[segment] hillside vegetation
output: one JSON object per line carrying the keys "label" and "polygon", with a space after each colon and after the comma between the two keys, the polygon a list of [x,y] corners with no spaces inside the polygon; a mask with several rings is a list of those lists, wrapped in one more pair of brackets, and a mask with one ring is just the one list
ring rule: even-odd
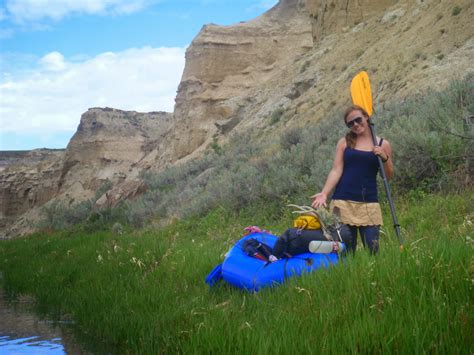
{"label": "hillside vegetation", "polygon": [[[318,124],[290,128],[282,134],[278,141],[272,138],[262,139],[260,131],[250,131],[235,137],[229,144],[222,146],[216,143],[210,146],[207,153],[203,157],[178,166],[173,166],[161,173],[145,173],[143,177],[148,187],[148,192],[135,201],[123,203],[114,209],[94,210],[94,202],[108,187],[99,190],[95,198],[68,208],[56,202],[43,209],[45,217],[42,226],[49,229],[59,229],[82,222],[93,230],[100,228],[108,228],[115,223],[140,227],[156,221],[161,225],[171,219],[198,215],[202,216],[214,209],[220,207],[237,211],[255,203],[283,206],[289,203],[308,204],[310,196],[322,188],[331,166],[337,140],[347,132],[342,119],[344,108],[340,108],[339,113]],[[463,81],[453,81],[449,87],[441,92],[431,91],[402,102],[387,103],[375,115],[377,134],[391,141],[394,152],[395,176],[391,184],[395,194],[405,193],[418,194],[443,191],[457,192],[472,186],[474,138],[474,75],[468,75]],[[277,111],[275,120],[280,119]]]}

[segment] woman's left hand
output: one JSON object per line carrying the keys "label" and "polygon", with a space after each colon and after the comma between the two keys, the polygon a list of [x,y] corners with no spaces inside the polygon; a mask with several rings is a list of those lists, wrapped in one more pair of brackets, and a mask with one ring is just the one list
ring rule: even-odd
{"label": "woman's left hand", "polygon": [[381,161],[386,161],[389,157],[388,155],[383,148],[379,146],[375,146],[373,149],[373,153],[378,156],[383,160]]}
{"label": "woman's left hand", "polygon": [[390,180],[393,176],[394,171],[393,170],[393,164],[392,151],[390,143],[386,140],[384,140],[382,144],[382,146],[375,146],[373,149],[374,154],[375,154],[380,157],[387,179]]}

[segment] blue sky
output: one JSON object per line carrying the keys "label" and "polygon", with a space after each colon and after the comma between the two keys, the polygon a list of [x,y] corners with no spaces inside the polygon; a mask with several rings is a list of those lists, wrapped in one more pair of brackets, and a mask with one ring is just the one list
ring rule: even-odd
{"label": "blue sky", "polygon": [[278,0],[0,0],[0,150],[22,150],[40,148],[65,148],[78,126],[81,114],[91,107],[107,107],[144,112],[155,111],[172,111],[176,92],[184,66],[184,51],[205,23],[228,25],[256,17],[276,4]]}

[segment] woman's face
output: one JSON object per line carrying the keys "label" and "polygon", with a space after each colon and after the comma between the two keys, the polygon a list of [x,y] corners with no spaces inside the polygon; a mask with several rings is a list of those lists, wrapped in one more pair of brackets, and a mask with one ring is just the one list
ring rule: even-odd
{"label": "woman's face", "polygon": [[357,110],[352,110],[346,118],[346,124],[349,129],[355,133],[358,134],[362,133],[367,127],[367,118],[361,111]]}

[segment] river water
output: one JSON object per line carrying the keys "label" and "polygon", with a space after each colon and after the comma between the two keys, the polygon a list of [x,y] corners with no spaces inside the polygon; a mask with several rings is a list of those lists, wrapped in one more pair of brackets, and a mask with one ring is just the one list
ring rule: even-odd
{"label": "river water", "polygon": [[34,299],[27,297],[20,297],[13,303],[7,302],[4,294],[0,288],[0,354],[36,354],[90,354],[78,344],[73,335],[73,323],[69,321],[54,322],[39,318],[33,311],[34,303]]}

